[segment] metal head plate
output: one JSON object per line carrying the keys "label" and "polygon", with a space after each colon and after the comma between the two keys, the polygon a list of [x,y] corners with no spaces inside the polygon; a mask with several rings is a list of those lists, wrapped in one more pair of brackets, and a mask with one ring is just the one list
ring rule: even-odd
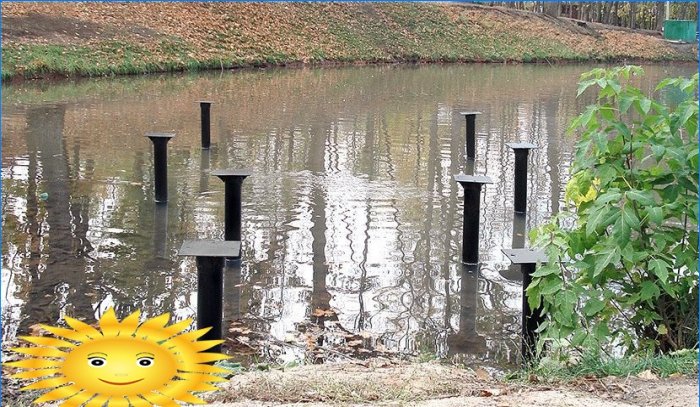
{"label": "metal head plate", "polygon": [[148,132],[150,133],[146,133],[146,137],[153,139],[154,138],[171,138],[175,136],[175,133],[155,132]]}
{"label": "metal head plate", "polygon": [[536,149],[539,147],[538,146],[531,143],[525,142],[518,142],[516,143],[506,143],[507,146],[515,150],[522,149],[528,149],[526,150],[532,149]]}
{"label": "metal head plate", "polygon": [[470,183],[487,184],[494,183],[489,176],[473,175],[459,174],[454,176],[455,181],[461,184],[464,183]]}
{"label": "metal head plate", "polygon": [[213,170],[210,174],[221,178],[230,177],[247,177],[253,174],[250,169],[220,169],[218,170]]}
{"label": "metal head plate", "polygon": [[474,115],[479,115],[483,113],[476,111],[463,111],[458,113],[461,115],[467,116]]}
{"label": "metal head plate", "polygon": [[212,104],[213,102],[214,101],[204,100],[201,100],[197,101],[198,103],[203,104]]}
{"label": "metal head plate", "polygon": [[547,263],[548,259],[544,252],[545,251],[528,248],[520,248],[516,249],[502,249],[502,251],[510,261],[514,264],[526,264],[543,263]]}
{"label": "metal head plate", "polygon": [[239,257],[240,253],[241,241],[205,240],[188,240],[184,241],[178,253],[179,256],[213,257]]}

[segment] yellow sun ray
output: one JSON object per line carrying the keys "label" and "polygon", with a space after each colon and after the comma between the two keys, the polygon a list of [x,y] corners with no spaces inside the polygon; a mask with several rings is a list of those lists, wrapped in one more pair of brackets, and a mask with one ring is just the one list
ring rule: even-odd
{"label": "yellow sun ray", "polygon": [[28,355],[26,359],[4,364],[25,370],[12,376],[24,379],[34,379],[33,383],[22,388],[27,390],[48,389],[35,403],[59,401],[62,407],[147,407],[154,404],[163,407],[178,407],[180,402],[195,404],[205,403],[192,392],[206,392],[220,390],[215,384],[227,381],[214,373],[229,373],[227,369],[207,364],[214,361],[228,359],[226,355],[205,351],[224,341],[218,340],[196,341],[211,328],[188,331],[193,321],[189,319],[168,326],[169,315],[165,314],[145,321],[139,325],[140,312],[136,311],[120,321],[111,307],[101,317],[96,328],[76,319],[64,318],[71,329],[45,326],[47,332],[77,343],[72,343],[62,339],[47,337],[27,337],[27,341],[39,346],[13,349],[17,353]]}
{"label": "yellow sun ray", "polygon": [[217,382],[228,381],[217,376],[212,376],[203,374],[193,373],[179,373],[178,376],[185,380],[175,381],[171,383],[179,385],[183,383],[187,383],[188,385],[192,386],[190,391],[200,391],[198,392],[214,391],[220,388],[210,383]]}
{"label": "yellow sun ray", "polygon": [[22,390],[31,390],[40,389],[53,388],[60,387],[70,382],[65,376],[60,376],[58,377],[54,377],[38,381],[22,388]]}
{"label": "yellow sun ray", "polygon": [[76,331],[83,333],[90,339],[96,339],[102,337],[102,334],[95,328],[79,320],[65,316],[64,319],[68,325]]}
{"label": "yellow sun ray", "polygon": [[231,357],[223,354],[215,353],[198,353],[193,355],[193,359],[195,363],[199,364],[218,361],[223,360],[229,359]]}
{"label": "yellow sun ray", "polygon": [[87,403],[85,403],[84,407],[103,407],[109,398],[109,397],[98,394],[94,398],[90,399]]}
{"label": "yellow sun ray", "polygon": [[177,376],[185,380],[193,382],[198,382],[202,381],[207,382],[227,382],[228,380],[223,377],[200,373],[186,372],[178,372]]}
{"label": "yellow sun ray", "polygon": [[57,336],[68,339],[76,341],[81,343],[93,339],[84,332],[60,327],[56,327],[45,325],[40,325],[42,329],[43,329]]}
{"label": "yellow sun ray", "polygon": [[138,327],[141,313],[140,314],[140,310],[137,310],[122,320],[120,326],[120,335],[130,336],[134,335]]}
{"label": "yellow sun ray", "polygon": [[170,317],[170,313],[165,313],[147,320],[140,325],[136,331],[136,336],[143,336],[139,333],[143,330],[154,330],[158,331],[165,327],[169,321]]}
{"label": "yellow sun ray", "polygon": [[193,377],[189,380],[178,380],[170,382],[165,388],[160,390],[163,394],[170,396],[179,400],[186,401],[183,397],[183,394],[190,394],[186,392],[206,392],[219,390],[219,388],[205,382],[207,381],[200,377]]}
{"label": "yellow sun ray", "polygon": [[197,392],[208,392],[220,390],[221,389],[217,386],[207,383],[201,383],[194,385],[190,383],[187,384],[188,387],[188,391]]}
{"label": "yellow sun ray", "polygon": [[190,404],[206,404],[205,401],[187,392],[190,389],[185,389],[180,386],[172,386],[160,391],[165,395]]}
{"label": "yellow sun ray", "polygon": [[76,345],[70,342],[51,337],[46,337],[40,336],[36,337],[28,336],[20,336],[18,338],[36,345],[43,346],[51,347],[60,349],[63,348],[75,348]]}
{"label": "yellow sun ray", "polygon": [[69,385],[57,388],[52,390],[35,400],[36,404],[47,402],[62,400],[74,395],[80,390],[73,385]]}
{"label": "yellow sun ray", "polygon": [[61,367],[62,361],[58,360],[40,359],[26,359],[18,361],[5,363],[7,366],[23,368],[29,369],[33,369],[54,368]]}
{"label": "yellow sun ray", "polygon": [[145,334],[149,340],[156,341],[164,341],[188,329],[192,323],[192,319],[187,319],[164,328],[157,330],[151,329],[147,331],[140,329],[138,330],[137,335]]}
{"label": "yellow sun ray", "polygon": [[193,364],[191,366],[187,366],[184,362],[183,364],[183,368],[179,369],[182,371],[191,372],[207,373],[212,374],[222,373],[224,374],[231,373],[230,370],[216,366],[203,364],[199,365]]}
{"label": "yellow sun ray", "polygon": [[40,347],[35,347],[31,348],[11,348],[11,350],[15,352],[20,353],[31,356],[50,358],[64,358],[67,354],[67,353],[54,348]]}
{"label": "yellow sun ray", "polygon": [[61,371],[59,368],[46,368],[48,369],[43,369],[29,370],[16,373],[11,375],[10,377],[20,379],[37,379],[48,376],[51,376]]}
{"label": "yellow sun ray", "polygon": [[154,404],[150,403],[143,399],[139,397],[127,397],[128,402],[130,403],[131,407],[152,407],[153,405]]}
{"label": "yellow sun ray", "polygon": [[222,340],[203,340],[201,341],[197,341],[192,343],[192,348],[198,352],[202,352],[210,349],[217,345],[224,343],[224,341]]}
{"label": "yellow sun ray", "polygon": [[99,321],[99,326],[103,336],[107,337],[111,337],[119,335],[120,331],[120,323],[116,316],[113,308],[109,308],[102,316]]}
{"label": "yellow sun ray", "polygon": [[154,405],[157,405],[163,407],[180,407],[180,405],[173,400],[173,399],[160,394],[154,393],[149,393],[142,396],[149,402]]}
{"label": "yellow sun ray", "polygon": [[94,395],[88,392],[83,391],[78,393],[63,401],[58,407],[78,407],[82,405],[86,402]]}
{"label": "yellow sun ray", "polygon": [[185,388],[191,392],[207,392],[219,390],[219,387],[213,385],[206,382],[200,378],[201,379],[189,380],[188,381],[182,380],[178,380],[170,382],[167,387],[160,390],[165,394],[171,392],[181,391]]}
{"label": "yellow sun ray", "polygon": [[169,314],[166,313],[148,320],[141,325],[136,331],[135,336],[142,338],[147,338],[150,340],[158,342],[164,341],[179,333],[187,330],[192,323],[192,319],[187,319],[167,327],[165,326],[169,320]]}
{"label": "yellow sun ray", "polygon": [[110,399],[108,403],[108,407],[129,407],[129,402],[126,398],[122,397],[114,397]]}
{"label": "yellow sun ray", "polygon": [[195,342],[199,338],[208,332],[212,328],[204,328],[193,331],[183,333],[179,335],[173,337],[164,342],[163,345],[168,348],[175,348],[183,345],[184,344],[191,344]]}

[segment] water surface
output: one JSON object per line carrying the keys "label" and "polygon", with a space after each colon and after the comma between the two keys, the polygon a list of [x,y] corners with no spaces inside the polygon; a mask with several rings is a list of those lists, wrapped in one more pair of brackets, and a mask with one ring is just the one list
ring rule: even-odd
{"label": "water surface", "polygon": [[[243,262],[225,269],[225,318],[236,340],[226,346],[230,352],[287,361],[305,355],[327,360],[337,348],[358,356],[389,352],[425,353],[499,365],[512,365],[518,360],[521,293],[518,268],[510,267],[499,249],[525,244],[523,229],[532,229],[560,210],[575,140],[564,135],[567,123],[593,99],[575,97],[578,77],[591,66],[490,65],[379,66],[326,69],[255,70],[188,75],[132,77],[4,86],[2,98],[2,308],[3,341],[29,332],[36,323],[58,324],[64,314],[93,320],[113,305],[121,318],[139,308],[148,317],[171,311],[174,320],[196,316],[196,269],[194,260],[176,256],[183,239],[223,239],[223,183],[208,172],[222,168],[249,168],[254,171],[243,186]],[[466,161],[463,110],[479,110],[477,156],[472,171],[495,180],[482,192],[479,271],[461,265],[462,191],[452,176],[471,169]],[[178,134],[169,144],[169,202],[166,208],[154,205],[152,146],[144,133],[169,130]],[[513,217],[513,153],[504,143],[524,140],[540,146],[529,156],[527,219]],[[212,99],[212,151],[199,148],[199,99]],[[695,73],[695,65],[646,66],[647,77],[638,84],[650,90],[661,77]],[[270,344],[263,349],[246,347],[244,342],[258,340]]]}

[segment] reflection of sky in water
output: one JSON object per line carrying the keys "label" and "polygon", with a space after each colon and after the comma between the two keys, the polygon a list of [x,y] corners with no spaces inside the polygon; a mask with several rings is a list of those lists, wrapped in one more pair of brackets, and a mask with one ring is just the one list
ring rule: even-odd
{"label": "reflection of sky in water", "polygon": [[[574,140],[562,135],[568,121],[590,101],[574,99],[578,75],[588,67],[452,65],[249,71],[216,74],[81,81],[71,84],[10,86],[3,89],[3,245],[2,304],[3,340],[25,332],[35,323],[55,323],[65,314],[91,319],[113,305],[121,316],[139,308],[149,317],[169,310],[178,319],[194,316],[196,305],[196,272],[194,259],[178,258],[176,252],[184,238],[223,238],[223,183],[208,174],[211,169],[247,166],[255,171],[244,183],[243,258],[240,271],[228,270],[225,292],[227,317],[253,319],[281,341],[316,309],[334,308],[343,329],[373,333],[390,349],[414,351],[420,349],[448,356],[464,353],[502,363],[512,361],[518,348],[520,293],[517,268],[510,268],[499,249],[513,245],[513,153],[504,143],[527,140],[541,147],[530,154],[527,230],[543,222],[560,207]],[[465,170],[463,109],[481,109],[477,122],[477,145],[476,174],[488,175],[496,182],[483,188],[480,249],[482,266],[478,279],[464,271],[460,263],[463,192],[452,176]],[[166,210],[154,208],[151,144],[142,135],[153,130],[178,133],[169,144],[169,203]],[[199,150],[198,98],[212,98],[212,151]],[[692,73],[695,66],[648,66],[643,88],[668,74]]]}

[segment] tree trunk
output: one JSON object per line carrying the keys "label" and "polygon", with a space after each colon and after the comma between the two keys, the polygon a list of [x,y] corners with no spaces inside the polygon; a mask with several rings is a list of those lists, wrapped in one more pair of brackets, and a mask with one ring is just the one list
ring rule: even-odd
{"label": "tree trunk", "polygon": [[603,10],[601,20],[604,24],[610,24],[611,22],[611,15],[612,3],[608,2],[604,2]]}
{"label": "tree trunk", "polygon": [[634,29],[636,28],[636,17],[637,7],[636,3],[632,2],[629,3],[630,8],[629,17],[629,28]]}
{"label": "tree trunk", "polygon": [[546,2],[543,4],[543,8],[544,14],[554,17],[558,17],[559,15],[559,9],[560,7],[559,3],[553,2]]}

